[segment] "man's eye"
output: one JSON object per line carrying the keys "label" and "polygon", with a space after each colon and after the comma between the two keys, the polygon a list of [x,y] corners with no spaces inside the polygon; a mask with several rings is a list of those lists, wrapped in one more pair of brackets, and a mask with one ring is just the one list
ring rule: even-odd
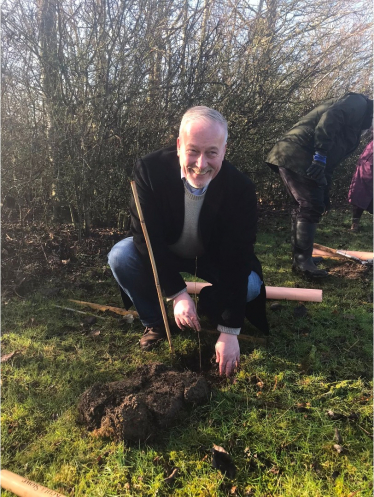
{"label": "man's eye", "polygon": [[189,149],[186,151],[190,154],[196,154],[197,152],[197,151],[193,149]]}
{"label": "man's eye", "polygon": [[217,152],[215,151],[212,151],[208,152],[208,155],[212,157],[213,157],[217,156]]}

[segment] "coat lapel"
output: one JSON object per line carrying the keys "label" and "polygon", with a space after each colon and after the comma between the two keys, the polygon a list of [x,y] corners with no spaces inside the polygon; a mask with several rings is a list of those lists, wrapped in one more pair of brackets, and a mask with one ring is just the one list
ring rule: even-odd
{"label": "coat lapel", "polygon": [[225,193],[228,180],[228,167],[225,160],[218,175],[213,179],[208,188],[202,208],[199,223],[199,228],[203,241],[204,246],[207,247],[210,239],[213,227],[220,224],[215,221],[218,216],[225,198]]}
{"label": "coat lapel", "polygon": [[[169,207],[174,226],[182,230],[184,219],[184,186],[181,177],[179,159],[176,153],[171,154],[170,161],[167,162],[165,168],[165,194],[168,199]],[[181,232],[181,230],[178,234],[178,238]]]}

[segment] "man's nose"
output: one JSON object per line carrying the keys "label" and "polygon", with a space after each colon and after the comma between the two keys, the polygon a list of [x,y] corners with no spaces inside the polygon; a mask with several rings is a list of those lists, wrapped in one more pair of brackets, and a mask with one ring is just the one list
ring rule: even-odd
{"label": "man's nose", "polygon": [[206,166],[206,157],[205,159],[204,154],[200,154],[200,155],[197,160],[196,164],[199,169],[204,169]]}

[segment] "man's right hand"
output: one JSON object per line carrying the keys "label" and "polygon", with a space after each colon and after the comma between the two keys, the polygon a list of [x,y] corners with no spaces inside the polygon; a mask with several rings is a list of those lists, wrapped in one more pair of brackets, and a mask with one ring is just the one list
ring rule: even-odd
{"label": "man's right hand", "polygon": [[189,327],[199,332],[201,329],[199,321],[196,310],[195,304],[190,296],[186,291],[176,297],[173,302],[174,314],[176,324],[181,330],[185,327]]}

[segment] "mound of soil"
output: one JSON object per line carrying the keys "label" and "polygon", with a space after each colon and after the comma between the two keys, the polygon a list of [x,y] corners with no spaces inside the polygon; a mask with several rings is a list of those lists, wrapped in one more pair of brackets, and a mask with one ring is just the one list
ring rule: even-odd
{"label": "mound of soil", "polygon": [[373,265],[363,265],[358,262],[343,261],[345,262],[337,263],[334,267],[329,269],[329,274],[333,276],[340,277],[347,279],[364,279],[362,278],[372,279],[372,275]]}
{"label": "mound of soil", "polygon": [[179,372],[159,363],[153,363],[139,368],[130,376],[124,380],[105,384],[95,384],[82,394],[78,405],[80,421],[87,425],[88,429],[95,430],[97,435],[112,437],[120,440],[137,441],[150,439],[162,429],[170,426],[189,404],[201,404],[208,401],[210,393],[210,388],[205,378],[191,372]]}

